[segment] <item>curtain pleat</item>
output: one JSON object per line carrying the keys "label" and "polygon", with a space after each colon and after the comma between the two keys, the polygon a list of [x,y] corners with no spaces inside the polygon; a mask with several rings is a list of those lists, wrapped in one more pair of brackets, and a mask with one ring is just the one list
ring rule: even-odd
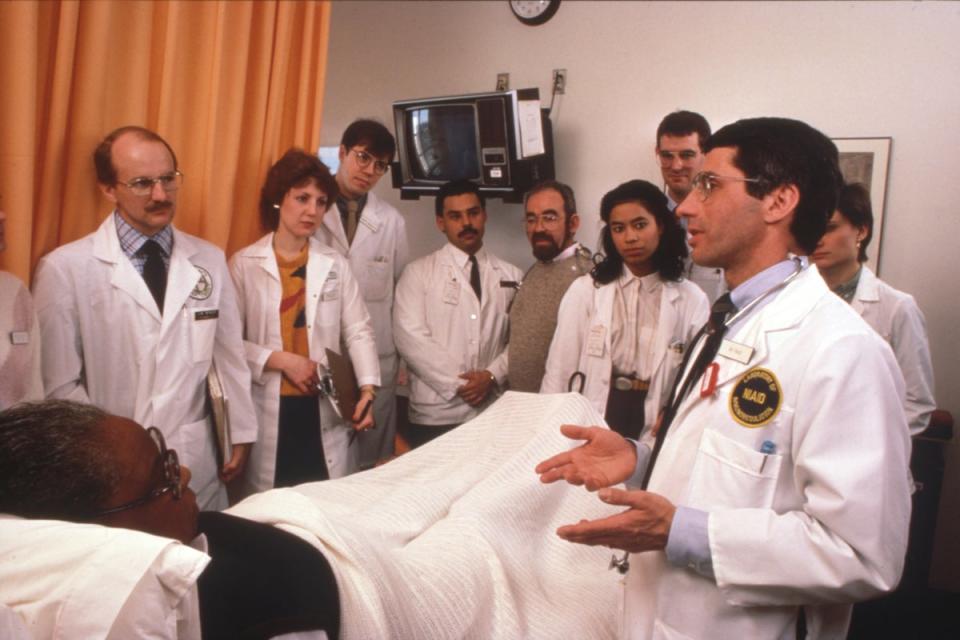
{"label": "curtain pleat", "polygon": [[254,240],[261,233],[257,211],[260,185],[271,163],[292,145],[315,151],[319,142],[330,17],[330,3],[275,1],[120,1],[0,2],[0,206],[7,214],[7,250],[0,254],[0,266],[26,280],[42,254],[93,231],[111,208],[96,186],[91,154],[99,140],[115,127],[134,124],[155,130],[172,144],[185,179],[179,195],[175,225],[219,245],[229,254]]}

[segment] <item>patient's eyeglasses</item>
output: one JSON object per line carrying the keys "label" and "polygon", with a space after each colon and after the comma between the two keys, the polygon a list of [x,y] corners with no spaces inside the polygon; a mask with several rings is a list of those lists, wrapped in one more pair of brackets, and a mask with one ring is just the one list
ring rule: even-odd
{"label": "patient's eyeglasses", "polygon": [[732,176],[722,176],[707,172],[700,172],[693,177],[692,184],[700,197],[700,201],[705,201],[717,187],[719,182],[726,181],[734,181],[750,183],[763,183],[763,178],[752,178]]}
{"label": "patient's eyeglasses", "polygon": [[182,182],[183,178],[183,174],[179,171],[174,171],[155,178],[139,177],[126,182],[118,182],[118,184],[123,186],[130,190],[133,195],[140,197],[150,195],[155,184],[160,184],[163,190],[168,193],[176,191]]}
{"label": "patient's eyeglasses", "polygon": [[160,486],[139,499],[117,506],[95,512],[90,515],[97,517],[120,512],[140,506],[167,493],[172,493],[175,500],[179,500],[182,492],[181,483],[180,463],[176,451],[171,449],[167,449],[163,436],[159,429],[155,427],[148,427],[147,432],[158,447],[163,474],[163,479]]}

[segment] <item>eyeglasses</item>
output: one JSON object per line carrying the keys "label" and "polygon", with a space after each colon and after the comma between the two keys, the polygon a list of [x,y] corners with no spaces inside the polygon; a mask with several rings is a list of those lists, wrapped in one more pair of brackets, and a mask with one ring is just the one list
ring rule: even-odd
{"label": "eyeglasses", "polygon": [[664,150],[657,151],[657,153],[661,167],[668,167],[673,164],[675,159],[679,158],[682,164],[690,164],[694,162],[699,155],[697,151],[691,150],[684,150],[679,152]]}
{"label": "eyeglasses", "polygon": [[545,229],[551,229],[556,227],[561,221],[561,216],[555,213],[545,213],[539,216],[530,214],[525,216],[525,225],[530,228],[535,228],[539,222]]}
{"label": "eyeglasses", "polygon": [[374,170],[377,175],[384,175],[389,168],[389,163],[379,160],[375,160],[374,156],[358,148],[352,148],[351,151],[355,154],[358,165],[362,168],[367,168],[373,161]]}
{"label": "eyeglasses", "polygon": [[761,183],[765,181],[761,178],[751,178],[732,176],[722,176],[706,172],[700,172],[693,177],[692,184],[694,188],[700,196],[701,201],[705,201],[717,187],[719,182],[726,181],[733,181],[749,183]]}
{"label": "eyeglasses", "polygon": [[138,196],[145,196],[150,195],[155,184],[160,184],[164,191],[169,193],[177,190],[182,182],[183,178],[183,174],[178,171],[174,171],[155,178],[139,177],[126,182],[119,182],[117,183],[128,188],[133,195]]}
{"label": "eyeglasses", "polygon": [[148,427],[147,432],[157,446],[160,453],[160,460],[162,465],[163,479],[161,486],[151,491],[141,498],[118,506],[94,512],[91,516],[98,517],[124,511],[140,506],[166,493],[172,493],[175,500],[179,500],[182,492],[181,485],[180,463],[176,451],[167,448],[162,433],[155,427]]}

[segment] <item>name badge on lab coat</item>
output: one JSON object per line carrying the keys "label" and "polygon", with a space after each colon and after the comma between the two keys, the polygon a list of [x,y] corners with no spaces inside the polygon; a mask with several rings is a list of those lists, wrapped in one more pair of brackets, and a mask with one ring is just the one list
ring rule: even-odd
{"label": "name badge on lab coat", "polygon": [[753,348],[748,346],[724,339],[718,351],[719,355],[728,359],[734,360],[743,364],[748,364],[753,354]]}
{"label": "name badge on lab coat", "polygon": [[455,305],[459,303],[460,288],[456,280],[447,281],[444,287],[442,297],[442,301],[447,304]]}
{"label": "name badge on lab coat", "polygon": [[11,331],[10,334],[10,340],[11,344],[16,345],[25,345],[29,343],[29,332],[25,331]]}
{"label": "name badge on lab coat", "polygon": [[590,328],[588,336],[587,349],[588,355],[596,357],[602,357],[604,352],[604,348],[605,326],[601,325],[595,325]]}

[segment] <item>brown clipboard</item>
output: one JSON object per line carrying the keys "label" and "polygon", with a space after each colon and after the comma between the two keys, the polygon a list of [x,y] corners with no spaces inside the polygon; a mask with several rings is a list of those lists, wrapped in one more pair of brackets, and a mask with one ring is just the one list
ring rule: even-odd
{"label": "brown clipboard", "polygon": [[207,403],[212,425],[218,468],[222,469],[224,464],[232,457],[232,444],[230,440],[230,432],[228,402],[228,398],[221,381],[216,365],[212,364],[207,377]]}
{"label": "brown clipboard", "polygon": [[348,356],[344,356],[326,347],[325,352],[327,363],[327,369],[332,381],[335,394],[331,401],[336,404],[336,408],[341,418],[346,421],[351,421],[357,406],[360,394],[356,376],[351,360]]}

